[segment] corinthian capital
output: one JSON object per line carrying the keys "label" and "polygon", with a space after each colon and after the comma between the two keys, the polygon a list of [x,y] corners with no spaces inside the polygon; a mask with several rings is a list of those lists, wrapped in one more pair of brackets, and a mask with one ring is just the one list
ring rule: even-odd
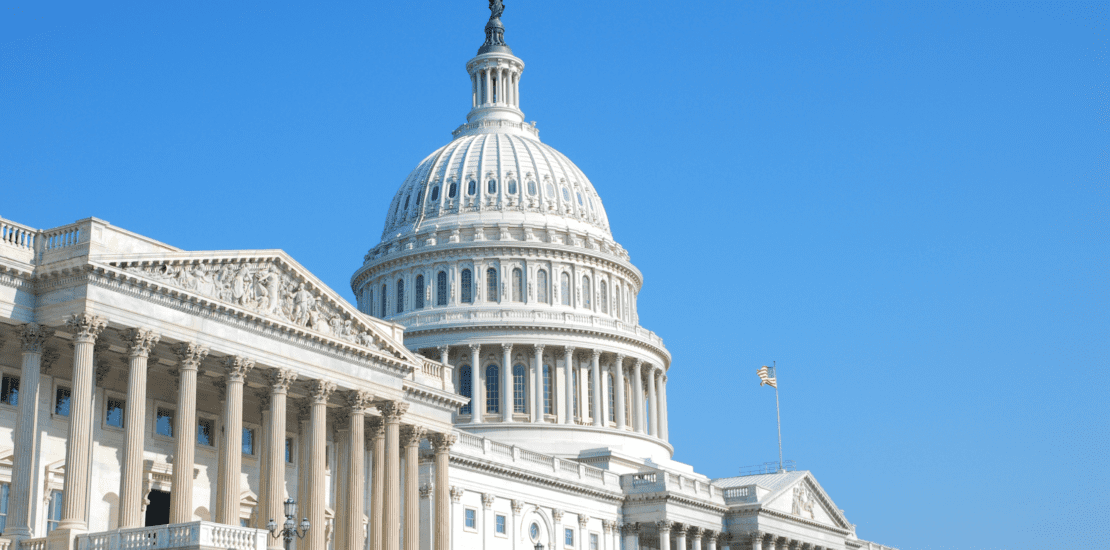
{"label": "corinthian capital", "polygon": [[20,334],[21,350],[25,353],[43,353],[43,345],[46,340],[54,335],[54,329],[46,326],[35,323],[30,323],[20,326]]}
{"label": "corinthian capital", "polygon": [[372,418],[369,422],[366,434],[369,439],[372,440],[383,438],[385,434],[385,424],[381,418]]}
{"label": "corinthian capital", "polygon": [[599,361],[600,358],[603,352],[599,349],[594,349],[591,353],[591,357],[592,361]]}
{"label": "corinthian capital", "polygon": [[426,433],[426,429],[420,426],[410,425],[401,427],[400,436],[401,447],[419,446],[420,442],[424,437]]}
{"label": "corinthian capital", "polygon": [[139,328],[133,328],[125,331],[122,336],[128,347],[128,355],[131,357],[148,357],[151,352],[160,339],[160,335],[151,330]]}
{"label": "corinthian capital", "polygon": [[332,394],[336,389],[336,384],[332,382],[323,380],[315,380],[310,383],[309,391],[313,402],[316,403],[326,403]]}
{"label": "corinthian capital", "polygon": [[435,433],[428,436],[431,445],[435,453],[449,452],[450,449],[458,439],[458,435],[451,433]]}
{"label": "corinthian capital", "polygon": [[101,317],[83,312],[74,314],[66,321],[67,326],[74,331],[74,338],[75,342],[93,343],[99,335],[107,326],[107,320]]}
{"label": "corinthian capital", "polygon": [[397,401],[382,401],[376,405],[385,422],[390,423],[394,423],[399,422],[408,409],[410,404]]}
{"label": "corinthian capital", "polygon": [[668,533],[672,530],[671,522],[661,520],[656,522],[656,525],[660,533]]}
{"label": "corinthian capital", "polygon": [[227,382],[243,382],[254,366],[254,361],[240,356],[230,356],[224,359],[224,366],[227,376]]}
{"label": "corinthian capital", "polygon": [[364,414],[366,410],[372,403],[373,396],[370,392],[362,390],[352,390],[346,393],[346,401],[351,413],[358,414]]}
{"label": "corinthian capital", "polygon": [[297,374],[293,370],[287,369],[269,369],[268,376],[272,393],[286,393],[291,385],[297,378]]}
{"label": "corinthian capital", "polygon": [[175,351],[179,359],[179,370],[197,370],[202,362],[207,356],[210,349],[197,343],[184,342],[178,345]]}

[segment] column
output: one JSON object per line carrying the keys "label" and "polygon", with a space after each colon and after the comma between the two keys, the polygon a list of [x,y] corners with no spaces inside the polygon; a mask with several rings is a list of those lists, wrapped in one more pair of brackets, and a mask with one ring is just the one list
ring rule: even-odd
{"label": "column", "polygon": [[420,550],[419,543],[419,526],[420,520],[419,497],[419,447],[426,431],[423,427],[415,426],[405,426],[401,431],[401,444],[404,450],[405,469],[404,482],[405,498],[404,523],[404,550]]}
{"label": "column", "polygon": [[372,449],[371,504],[369,534],[370,539],[369,550],[382,550],[383,530],[382,518],[384,505],[385,467],[384,455],[385,451],[385,425],[381,418],[372,419],[370,426],[370,436]]}
{"label": "column", "polygon": [[306,516],[310,523],[311,527],[305,539],[307,543],[307,550],[326,550],[325,528],[326,522],[325,518],[326,458],[327,402],[336,388],[336,383],[322,380],[313,380],[310,385],[309,437],[305,441],[309,448],[308,459]]}
{"label": "column", "polygon": [[193,515],[193,491],[195,452],[197,423],[196,406],[196,396],[198,369],[200,364],[208,354],[208,348],[195,343],[180,343],[175,351],[179,359],[177,374],[179,378],[177,408],[175,412],[175,450],[173,458],[170,524],[191,522]]}
{"label": "column", "polygon": [[[121,469],[119,519],[118,526],[125,529],[142,526],[141,514],[145,497],[143,493],[143,455],[145,444],[145,411],[149,354],[160,339],[159,335],[144,329],[130,329],[122,335],[128,344],[128,361],[129,373],[125,411],[125,436]],[[13,474],[13,485],[16,478]]]}
{"label": "column", "polygon": [[476,73],[471,73],[472,87],[472,108],[477,107],[477,77]]}
{"label": "column", "polygon": [[386,401],[377,405],[385,424],[384,449],[383,495],[382,520],[382,542],[381,550],[400,550],[400,440],[400,420],[407,411],[409,406],[406,402]]}
{"label": "column", "polygon": [[28,323],[20,327],[22,363],[19,403],[19,413],[14,434],[14,444],[11,489],[11,504],[8,510],[8,522],[5,534],[13,539],[30,538],[33,534],[30,523],[32,496],[31,480],[34,472],[38,430],[37,418],[43,347],[46,340],[54,335],[54,329],[34,323]]}
{"label": "column", "polygon": [[451,550],[451,524],[450,501],[452,491],[449,481],[449,454],[451,446],[457,441],[457,436],[453,434],[434,434],[428,437],[434,453],[435,482],[434,497],[434,550]]}
{"label": "column", "polygon": [[655,371],[654,366],[649,364],[646,370],[648,394],[648,400],[650,413],[647,417],[645,424],[645,429],[650,435],[658,437],[659,433],[658,419],[659,417],[657,396],[655,382]]}
{"label": "column", "polygon": [[502,366],[502,384],[501,401],[503,422],[507,423],[512,422],[515,393],[512,370],[511,360],[512,344],[502,344],[503,355]]}
{"label": "column", "polygon": [[513,95],[514,99],[514,106],[519,109],[519,81],[520,75],[519,72],[514,80],[514,91]]}
{"label": "column", "polygon": [[485,88],[483,96],[484,101],[482,101],[486,104],[491,103],[492,99],[491,87],[490,86],[491,78],[490,69],[487,68],[483,70],[484,76]]}
{"label": "column", "polygon": [[666,396],[666,384],[667,376],[660,368],[660,373],[658,379],[658,393],[659,407],[660,429],[659,437],[665,441],[669,441],[668,422],[668,412]]}
{"label": "column", "polygon": [[348,465],[347,486],[343,489],[346,505],[346,534],[347,538],[345,546],[348,550],[364,550],[363,519],[365,513],[363,509],[364,500],[365,450],[364,431],[366,410],[371,404],[372,395],[366,391],[354,390],[347,393],[346,398],[350,423],[348,435],[348,448],[349,456]]}
{"label": "column", "polygon": [[659,535],[659,550],[670,550],[671,523],[668,521],[657,521],[656,523]]}
{"label": "column", "polygon": [[710,531],[706,531],[705,536],[706,546],[707,550],[717,550],[717,533]]}
{"label": "column", "polygon": [[486,407],[484,396],[484,386],[481,382],[480,348],[480,344],[469,344],[471,355],[471,391],[472,395],[471,408],[471,423],[481,423]]}
{"label": "column", "polygon": [[544,423],[544,400],[543,351],[545,347],[542,343],[534,346],[534,362],[532,370],[532,386],[534,390],[532,402],[532,420],[536,423]]}
{"label": "column", "polygon": [[[259,518],[260,525],[271,519],[281,526],[284,520],[285,476],[285,448],[287,391],[298,376],[292,370],[280,369],[273,369],[268,372],[269,382],[269,412],[266,425],[269,443],[266,448],[266,499],[263,503],[264,512]],[[281,538],[268,537],[268,549],[281,550],[285,547]]]}
{"label": "column", "polygon": [[632,418],[635,431],[641,433],[645,433],[644,418],[644,397],[643,393],[642,360],[636,359],[634,362],[631,384],[632,398]]}
{"label": "column", "polygon": [[675,533],[676,542],[674,550],[687,550],[686,539],[686,529],[684,525],[679,523],[675,523],[673,528]]}
{"label": "column", "polygon": [[751,534],[751,550],[762,550],[763,542],[764,539],[768,534],[756,531]]}
{"label": "column", "polygon": [[238,526],[241,493],[242,455],[242,439],[243,388],[246,376],[254,366],[254,361],[238,356],[225,358],[224,365],[226,373],[226,397],[224,413],[225,441],[221,451],[224,455],[222,463],[224,469],[218,474],[218,496],[220,503],[217,509],[220,514],[215,521],[228,525]]}
{"label": "column", "polygon": [[600,363],[601,350],[594,349],[592,353],[591,383],[594,389],[593,395],[594,425],[600,427],[605,425],[605,416],[603,408],[603,404],[605,400],[602,399],[604,392],[604,386],[601,382]]}
{"label": "column", "polygon": [[621,545],[620,526],[614,521],[610,521],[610,526],[612,533],[612,539],[610,542],[610,550],[621,550]]}
{"label": "column", "polygon": [[589,550],[588,539],[589,534],[587,528],[590,517],[579,512],[578,517],[579,532],[578,539],[578,543],[577,547],[582,550]]}
{"label": "column", "polygon": [[694,526],[691,530],[690,534],[692,541],[692,546],[691,550],[702,550],[702,536],[703,530]]}
{"label": "column", "polygon": [[573,380],[574,358],[575,348],[570,346],[564,347],[564,382],[565,388],[564,397],[565,403],[564,408],[565,412],[564,419],[564,424],[575,424],[574,411],[574,387]]}
{"label": "column", "polygon": [[623,525],[624,539],[624,546],[623,550],[638,550],[638,533],[639,529],[638,524],[633,523]]}
{"label": "column", "polygon": [[625,411],[626,407],[625,402],[625,388],[623,364],[625,356],[617,354],[612,370],[614,375],[615,395],[615,404],[616,410],[614,415],[616,420],[617,430],[624,430],[626,425]]}
{"label": "column", "polygon": [[[325,536],[325,546],[338,550],[347,550],[348,532],[346,497],[350,485],[349,470],[351,453],[349,446],[351,419],[345,406],[341,406],[338,410],[328,409],[328,433],[332,435],[332,453],[334,460],[328,457],[326,466],[333,472],[327,485],[332,490],[330,499],[325,498],[325,508],[330,505],[333,511],[331,536]],[[341,393],[338,397],[341,402],[345,400],[345,395]]]}

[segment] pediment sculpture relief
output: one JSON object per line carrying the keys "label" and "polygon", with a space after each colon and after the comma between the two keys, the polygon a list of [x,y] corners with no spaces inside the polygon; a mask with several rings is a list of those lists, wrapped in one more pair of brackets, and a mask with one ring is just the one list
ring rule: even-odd
{"label": "pediment sculpture relief", "polygon": [[815,515],[813,510],[814,506],[814,498],[812,492],[804,486],[800,485],[793,489],[793,493],[792,514],[803,517],[807,517],[810,519],[815,519]]}

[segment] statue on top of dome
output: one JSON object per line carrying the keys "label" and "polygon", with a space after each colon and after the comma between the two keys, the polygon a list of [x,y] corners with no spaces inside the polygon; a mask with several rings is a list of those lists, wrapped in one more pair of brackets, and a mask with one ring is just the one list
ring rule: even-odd
{"label": "statue on top of dome", "polygon": [[491,12],[491,19],[499,19],[504,10],[504,4],[499,0],[490,0],[489,4],[489,8]]}

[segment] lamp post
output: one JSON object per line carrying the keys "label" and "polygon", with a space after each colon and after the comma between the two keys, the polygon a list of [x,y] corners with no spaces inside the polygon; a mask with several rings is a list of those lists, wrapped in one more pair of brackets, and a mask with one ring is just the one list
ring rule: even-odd
{"label": "lamp post", "polygon": [[538,541],[537,541],[534,546],[534,550],[544,550],[544,547],[542,543]]}
{"label": "lamp post", "polygon": [[286,499],[284,502],[284,511],[285,519],[282,530],[278,531],[278,525],[272,517],[269,521],[267,527],[271,535],[275,538],[283,537],[287,549],[295,536],[302,539],[308,532],[311,524],[307,518],[303,518],[298,529],[295,521],[296,511],[296,502],[292,499]]}

